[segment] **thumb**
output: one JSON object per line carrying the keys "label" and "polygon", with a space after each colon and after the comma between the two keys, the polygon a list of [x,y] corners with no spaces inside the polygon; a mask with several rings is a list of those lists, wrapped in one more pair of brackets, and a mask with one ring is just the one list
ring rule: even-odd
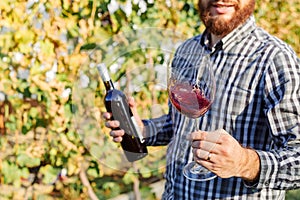
{"label": "thumb", "polygon": [[129,96],[127,100],[128,102],[128,103],[131,108],[136,107],[134,98],[131,96],[130,97]]}
{"label": "thumb", "polygon": [[135,101],[133,97],[132,96],[128,98],[128,103],[132,112],[133,115],[137,118],[139,116],[137,110]]}
{"label": "thumb", "polygon": [[134,99],[131,95],[129,98],[128,96],[128,103],[131,109],[132,113],[134,116],[138,124],[138,126],[142,127],[144,126],[142,121],[138,113],[136,104]]}

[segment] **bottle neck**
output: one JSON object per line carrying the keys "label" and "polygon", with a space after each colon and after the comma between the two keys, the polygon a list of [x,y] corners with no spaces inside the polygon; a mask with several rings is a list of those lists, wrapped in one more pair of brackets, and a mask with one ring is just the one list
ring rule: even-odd
{"label": "bottle neck", "polygon": [[107,80],[109,81],[104,81],[104,84],[107,91],[115,89],[114,88],[114,86],[111,80]]}

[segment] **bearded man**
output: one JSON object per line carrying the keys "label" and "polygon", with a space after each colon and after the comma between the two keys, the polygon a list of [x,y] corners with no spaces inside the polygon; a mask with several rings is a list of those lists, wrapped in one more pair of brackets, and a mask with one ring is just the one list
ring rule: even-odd
{"label": "bearded man", "polygon": [[[200,17],[206,28],[204,33],[187,40],[175,51],[177,55],[183,54],[198,55],[200,51],[209,55],[216,82],[216,91],[215,100],[205,115],[200,118],[198,128],[193,128],[194,120],[184,116],[170,104],[169,113],[158,118],[143,120],[147,145],[168,145],[165,189],[163,199],[185,200],[192,199],[204,200],[209,199],[285,199],[285,190],[299,188],[300,184],[300,72],[299,59],[294,51],[285,43],[257,26],[253,14],[256,0],[199,0]],[[185,165],[193,159],[212,173],[206,180],[191,180],[185,177],[182,172]],[[120,142],[125,131],[119,130],[112,130],[110,134],[116,142]],[[110,119],[112,113],[104,113],[104,118],[108,120],[106,126],[115,129],[118,122]],[[179,62],[173,62],[173,67],[181,67],[185,65],[192,65],[191,60],[187,59]],[[186,133],[192,145],[182,149]],[[131,105],[134,110],[135,106],[131,101]],[[140,120],[139,116],[135,115],[136,119]]]}

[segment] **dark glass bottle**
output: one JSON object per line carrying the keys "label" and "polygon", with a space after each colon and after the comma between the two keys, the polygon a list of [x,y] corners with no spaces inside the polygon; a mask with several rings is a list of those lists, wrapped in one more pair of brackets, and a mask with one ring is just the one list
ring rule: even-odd
{"label": "dark glass bottle", "polygon": [[124,130],[125,133],[122,139],[121,145],[126,157],[128,161],[132,162],[144,158],[148,153],[147,148],[144,142],[144,139],[141,131],[133,115],[128,103],[125,95],[122,91],[115,89],[113,84],[111,80],[107,69],[104,64],[99,64],[97,67],[101,78],[105,86],[106,90],[106,94],[104,100],[105,106],[108,112],[112,112],[113,119],[120,121],[120,128]]}

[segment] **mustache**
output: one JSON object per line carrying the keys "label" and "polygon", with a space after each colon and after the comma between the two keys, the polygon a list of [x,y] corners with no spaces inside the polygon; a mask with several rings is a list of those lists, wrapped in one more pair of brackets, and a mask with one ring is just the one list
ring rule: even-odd
{"label": "mustache", "polygon": [[212,5],[216,3],[224,3],[229,4],[227,3],[232,4],[239,4],[240,0],[210,0],[208,4],[209,5],[211,6]]}

